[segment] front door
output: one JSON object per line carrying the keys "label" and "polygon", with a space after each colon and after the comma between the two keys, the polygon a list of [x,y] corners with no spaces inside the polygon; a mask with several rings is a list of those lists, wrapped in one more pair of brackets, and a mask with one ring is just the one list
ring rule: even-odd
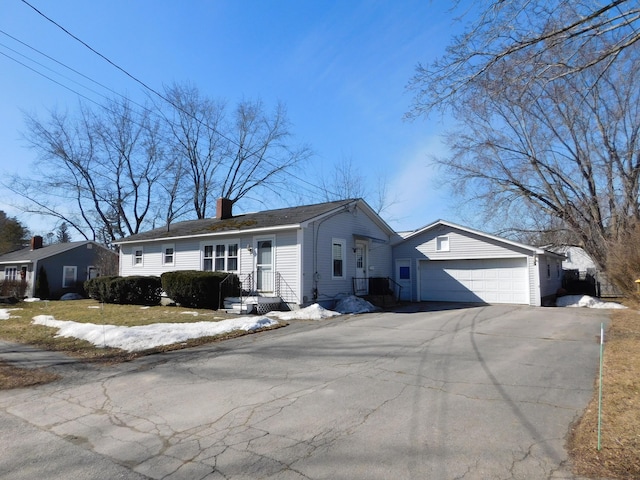
{"label": "front door", "polygon": [[412,283],[411,263],[410,259],[398,259],[396,262],[396,274],[395,279],[400,288],[398,294],[400,300],[407,301],[411,301],[412,291]]}
{"label": "front door", "polygon": [[367,263],[367,255],[368,251],[367,246],[367,242],[356,241],[355,246],[355,261],[356,271],[355,275],[356,277],[355,283],[356,295],[366,295],[368,292]]}
{"label": "front door", "polygon": [[274,286],[274,267],[273,262],[274,258],[273,251],[273,239],[258,239],[257,242],[256,267],[256,284],[258,292],[273,292]]}

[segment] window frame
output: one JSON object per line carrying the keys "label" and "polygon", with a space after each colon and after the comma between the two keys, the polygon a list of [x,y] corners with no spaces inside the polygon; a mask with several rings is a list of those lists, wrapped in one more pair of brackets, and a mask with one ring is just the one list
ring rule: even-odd
{"label": "window frame", "polygon": [[[168,265],[172,266],[175,265],[175,254],[176,256],[175,244],[163,244],[162,247],[162,265]],[[171,255],[170,253],[171,261],[167,261],[168,256],[167,251],[167,250],[171,249]]]}
{"label": "window frame", "polygon": [[[11,265],[9,266],[5,266],[4,271],[4,281],[16,281],[18,277],[18,268],[17,264],[16,266]],[[13,272],[13,275],[9,275],[9,272]]]}
{"label": "window frame", "polygon": [[[332,280],[344,280],[346,277],[346,262],[347,258],[346,253],[346,240],[338,238],[332,238],[331,247],[331,276]],[[340,274],[336,276],[336,266],[338,261],[340,262],[341,270]],[[336,258],[336,247],[339,246],[340,258]]]}
{"label": "window frame", "polygon": [[[201,242],[201,267],[202,271],[238,272],[240,264],[240,241],[236,238],[223,241],[209,241]],[[235,269],[229,269],[230,261],[235,259]],[[231,250],[235,250],[235,255],[230,255]],[[207,263],[210,263],[210,269],[206,269]],[[211,249],[210,255],[206,255],[209,248]],[[233,246],[234,249],[228,248]]]}
{"label": "window frame", "polygon": [[[144,266],[144,250],[143,246],[135,246],[137,247],[132,247],[132,266],[135,268],[139,268]],[[138,255],[138,252],[140,252],[140,255]],[[139,263],[138,261],[139,258]]]}
{"label": "window frame", "polygon": [[[77,282],[77,270],[78,270],[77,266],[69,265],[64,265],[62,271],[62,288],[74,288]],[[73,279],[69,285],[67,282],[67,270],[70,269],[73,271]]]}
{"label": "window frame", "polygon": [[449,252],[450,250],[450,239],[449,235],[441,235],[436,237],[435,242],[436,240],[436,251],[439,252]]}

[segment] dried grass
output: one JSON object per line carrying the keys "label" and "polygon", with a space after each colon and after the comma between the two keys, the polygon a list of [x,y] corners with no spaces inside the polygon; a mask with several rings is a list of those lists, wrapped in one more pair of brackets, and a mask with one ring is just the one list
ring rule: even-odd
{"label": "dried grass", "polygon": [[22,388],[51,382],[60,378],[60,376],[44,369],[25,369],[12,366],[4,362],[0,362],[0,390],[18,388]]}
{"label": "dried grass", "polygon": [[573,426],[568,446],[574,466],[574,473],[592,478],[601,478],[630,480],[640,478],[640,312],[635,308],[627,310],[619,310],[612,313],[611,322],[605,338],[602,391],[601,450],[597,450],[598,412],[598,380],[596,379],[595,395],[581,419]]}
{"label": "dried grass", "polygon": [[[67,320],[79,322],[125,326],[146,325],[154,323],[184,323],[204,321],[218,321],[238,316],[217,311],[164,306],[157,306],[145,308],[138,306],[101,304],[92,300],[79,300],[77,301],[57,301],[22,303],[10,306],[12,318],[0,321],[0,339],[31,345],[44,350],[57,351],[76,357],[85,362],[109,364],[132,360],[140,356],[197,346],[284,326],[285,322],[253,332],[238,331],[211,337],[201,337],[177,344],[158,347],[141,352],[128,352],[114,348],[99,348],[84,340],[68,337],[56,337],[58,329],[32,324],[32,317],[39,315],[51,315],[58,320]],[[43,369],[21,369],[0,361],[0,389],[27,387],[56,380],[60,377]],[[196,311],[198,315],[192,315]]]}

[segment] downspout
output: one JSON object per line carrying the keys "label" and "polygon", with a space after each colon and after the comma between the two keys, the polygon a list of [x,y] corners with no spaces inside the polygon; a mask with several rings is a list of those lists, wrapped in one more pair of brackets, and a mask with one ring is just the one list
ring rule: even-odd
{"label": "downspout", "polygon": [[36,258],[33,263],[32,279],[30,289],[31,295],[29,295],[33,298],[35,294],[35,287],[37,271],[38,264],[38,260]]}
{"label": "downspout", "polygon": [[[332,214],[325,217],[318,222],[317,223],[317,229],[316,226],[316,222],[313,222],[314,226],[314,239],[313,254],[314,270],[313,283],[314,287],[312,292],[314,301],[318,299],[319,294],[317,286],[320,276],[319,272],[317,270],[317,256],[318,246],[319,230],[322,223],[327,220],[343,213],[350,212],[351,205],[353,204],[349,203],[340,210]],[[353,205],[357,206],[357,199]]]}

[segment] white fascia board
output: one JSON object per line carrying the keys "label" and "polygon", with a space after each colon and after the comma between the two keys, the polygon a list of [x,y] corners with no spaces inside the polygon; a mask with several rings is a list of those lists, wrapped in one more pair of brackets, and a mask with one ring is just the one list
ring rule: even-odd
{"label": "white fascia board", "polygon": [[115,241],[111,243],[118,245],[129,244],[137,244],[161,241],[169,242],[177,240],[199,238],[205,238],[225,236],[241,236],[247,234],[268,233],[302,228],[300,224],[291,224],[274,227],[267,227],[254,229],[238,230],[232,230],[194,235],[187,235],[171,237],[159,237],[141,240],[121,241]]}

